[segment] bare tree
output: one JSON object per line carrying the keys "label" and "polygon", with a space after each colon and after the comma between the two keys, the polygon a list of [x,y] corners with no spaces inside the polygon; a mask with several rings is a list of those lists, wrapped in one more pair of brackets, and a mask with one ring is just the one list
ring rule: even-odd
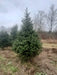
{"label": "bare tree", "polygon": [[53,6],[55,5],[51,5],[50,10],[48,14],[48,22],[49,28],[49,32],[52,32],[54,28],[57,24],[57,9]]}
{"label": "bare tree", "polygon": [[43,31],[44,29],[45,22],[46,18],[45,20],[46,16],[46,15],[44,11],[39,11],[37,15],[35,16],[34,21],[34,29],[37,31]]}

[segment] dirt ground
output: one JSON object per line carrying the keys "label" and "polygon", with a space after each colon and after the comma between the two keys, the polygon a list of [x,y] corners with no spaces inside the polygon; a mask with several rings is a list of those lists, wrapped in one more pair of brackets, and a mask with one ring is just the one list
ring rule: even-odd
{"label": "dirt ground", "polygon": [[43,47],[42,53],[40,53],[39,57],[38,55],[33,59],[29,62],[27,63],[22,63],[22,65],[16,53],[13,52],[10,48],[6,48],[6,50],[0,50],[0,75],[57,75],[57,48],[52,48],[46,47],[48,48]]}

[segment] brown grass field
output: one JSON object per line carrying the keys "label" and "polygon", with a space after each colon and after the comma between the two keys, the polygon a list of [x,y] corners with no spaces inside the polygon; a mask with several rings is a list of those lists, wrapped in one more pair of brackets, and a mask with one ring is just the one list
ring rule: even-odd
{"label": "brown grass field", "polygon": [[5,49],[6,50],[0,50],[0,75],[57,75],[57,40],[53,41],[55,40],[42,40],[43,48],[42,53],[40,53],[39,57],[38,55],[29,62],[27,63],[22,63],[22,65],[16,53],[13,52],[10,47]]}

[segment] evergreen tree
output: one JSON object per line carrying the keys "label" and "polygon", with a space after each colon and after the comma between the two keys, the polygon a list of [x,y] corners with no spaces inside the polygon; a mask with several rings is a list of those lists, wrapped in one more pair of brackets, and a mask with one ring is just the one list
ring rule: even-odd
{"label": "evergreen tree", "polygon": [[8,33],[5,31],[1,31],[0,34],[0,48],[2,48],[10,46],[10,41]]}
{"label": "evergreen tree", "polygon": [[37,34],[36,33],[33,29],[33,25],[30,17],[29,16],[28,10],[26,9],[25,17],[22,21],[23,23],[21,31],[19,33],[18,39],[14,42],[13,46],[13,50],[18,53],[21,59],[22,60],[27,61],[31,59],[31,58],[35,56],[41,52],[41,44],[40,39],[39,39]]}
{"label": "evergreen tree", "polygon": [[18,26],[16,25],[12,27],[11,30],[11,34],[10,32],[11,36],[11,42],[13,43],[17,36]]}

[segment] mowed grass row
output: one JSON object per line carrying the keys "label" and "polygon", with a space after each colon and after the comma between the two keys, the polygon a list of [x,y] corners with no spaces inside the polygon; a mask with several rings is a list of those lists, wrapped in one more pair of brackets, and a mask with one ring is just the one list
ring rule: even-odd
{"label": "mowed grass row", "polygon": [[57,44],[51,43],[42,43],[43,48],[56,48],[57,50]]}
{"label": "mowed grass row", "polygon": [[45,48],[56,48],[57,50],[57,40],[53,39],[55,40],[51,39],[42,40],[44,39],[41,40],[42,44],[42,47]]}

